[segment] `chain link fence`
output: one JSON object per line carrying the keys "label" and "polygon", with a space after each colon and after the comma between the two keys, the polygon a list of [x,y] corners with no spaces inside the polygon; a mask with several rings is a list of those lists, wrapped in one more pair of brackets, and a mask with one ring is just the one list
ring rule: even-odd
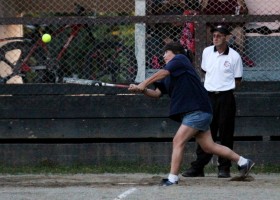
{"label": "chain link fence", "polygon": [[[194,66],[199,70],[201,59],[202,49],[211,44],[211,26],[219,24],[225,24],[230,27],[232,34],[228,41],[230,46],[238,51],[242,57],[244,68],[244,81],[280,81],[280,25],[278,20],[280,16],[280,0],[160,0],[109,0],[105,1],[93,0],[68,1],[54,0],[45,1],[41,0],[27,0],[23,1],[9,0],[0,0],[0,74],[2,83],[61,83],[76,80],[97,80],[105,82],[122,83],[140,82],[163,66],[162,47],[169,41],[179,41],[192,53]],[[47,43],[42,42],[41,38],[46,32],[52,36],[51,42]]]}

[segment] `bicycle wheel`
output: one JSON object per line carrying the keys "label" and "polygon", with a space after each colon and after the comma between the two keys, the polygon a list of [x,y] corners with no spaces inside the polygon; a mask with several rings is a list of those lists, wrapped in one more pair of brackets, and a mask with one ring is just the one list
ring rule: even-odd
{"label": "bicycle wheel", "polygon": [[47,52],[40,46],[37,47],[29,58],[28,60],[24,60],[28,54],[31,50],[34,44],[34,41],[26,39],[26,40],[11,42],[4,45],[0,49],[0,76],[4,79],[12,75],[18,75],[22,76],[25,83],[52,83],[56,82],[56,76],[54,72],[55,67],[52,61],[48,59]]}
{"label": "bicycle wheel", "polygon": [[22,60],[26,54],[27,50],[26,50],[30,45],[30,43],[21,41],[13,41],[15,42],[10,42],[4,45],[0,48],[0,75],[3,79],[11,75],[17,75],[21,73],[21,64]]}

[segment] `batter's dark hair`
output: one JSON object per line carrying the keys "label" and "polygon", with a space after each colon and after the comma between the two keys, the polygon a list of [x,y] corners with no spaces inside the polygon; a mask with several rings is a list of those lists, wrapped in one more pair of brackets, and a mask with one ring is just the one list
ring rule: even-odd
{"label": "batter's dark hair", "polygon": [[168,50],[172,51],[175,54],[182,54],[186,56],[191,62],[193,61],[192,56],[189,50],[184,48],[179,42],[169,42],[171,43],[167,43],[164,47],[163,50],[164,52]]}

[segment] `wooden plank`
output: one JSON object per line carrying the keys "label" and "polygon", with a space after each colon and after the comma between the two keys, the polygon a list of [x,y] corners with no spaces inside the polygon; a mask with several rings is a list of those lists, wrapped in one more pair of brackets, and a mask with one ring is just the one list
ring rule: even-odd
{"label": "wooden plank", "polygon": [[169,98],[163,98],[160,100],[144,97],[144,95],[137,95],[101,96],[77,96],[41,95],[39,96],[5,96],[0,98],[0,119],[10,118],[15,119],[27,118],[31,119],[42,118],[95,118],[97,117],[102,118],[111,117],[109,118],[124,117],[168,117],[168,108]]}
{"label": "wooden plank", "polygon": [[259,92],[263,92],[261,93],[268,92],[266,93],[275,92],[280,92],[280,82],[272,81],[258,81],[254,82],[244,81],[240,84],[242,85],[236,90],[237,93],[248,92],[246,93],[250,92],[254,93]]}
{"label": "wooden plank", "polygon": [[[115,161],[120,162],[130,162],[153,165],[154,164],[158,164],[169,165],[172,147],[172,142],[144,142],[142,143],[85,143],[77,144],[73,143],[45,144],[26,144],[22,143],[14,144],[0,144],[0,162],[7,166],[35,165],[49,163],[64,165],[73,165],[77,164],[82,165],[97,165]],[[249,142],[236,142],[234,148],[239,154],[252,159],[259,165],[266,164],[280,164],[280,151],[279,149],[280,141],[268,142],[263,142],[251,141]],[[196,144],[193,142],[188,142],[186,150],[183,165],[189,165],[195,158],[195,152]],[[211,163],[216,165],[216,161]]]}
{"label": "wooden plank", "polygon": [[[160,99],[156,99],[148,98],[142,95],[119,95],[97,96],[73,96],[51,95],[47,95],[23,96],[20,95],[16,96],[2,96],[0,99],[0,118],[4,119],[7,118],[76,118],[115,117],[168,117],[169,102],[169,98],[166,96]],[[276,117],[279,116],[280,110],[280,93],[261,93],[251,94],[243,93],[241,94],[236,94],[237,100],[237,116],[253,116],[257,117],[270,116]]]}
{"label": "wooden plank", "polygon": [[65,138],[165,138],[167,137],[172,138],[179,126],[179,124],[167,118],[118,118],[114,119],[110,118],[94,118],[92,119],[32,119],[0,120],[0,139],[32,139]]}
{"label": "wooden plank", "polygon": [[235,136],[279,136],[280,128],[280,119],[277,115],[277,117],[236,117],[235,132]]}
{"label": "wooden plank", "polygon": [[[105,138],[109,139],[126,138],[172,138],[176,132],[180,124],[171,120],[168,118],[140,118],[95,118],[73,119],[4,119],[0,120],[0,139],[52,139],[56,138],[67,139],[75,138],[79,139],[86,138]],[[252,137],[259,136],[265,138],[273,136],[279,136],[280,126],[279,117],[237,117],[236,120],[235,137]]]}
{"label": "wooden plank", "polygon": [[256,92],[258,93],[242,93],[236,94],[237,112],[237,116],[245,116],[252,117],[252,116],[256,117],[271,116],[278,117],[280,112],[280,94],[279,92],[273,93],[260,93]]}
{"label": "wooden plank", "polygon": [[0,95],[57,95],[78,94],[104,94],[108,95],[123,94],[131,94],[125,88],[105,87],[99,87],[86,85],[66,84],[21,84],[23,85],[15,84],[3,84],[0,88]]}

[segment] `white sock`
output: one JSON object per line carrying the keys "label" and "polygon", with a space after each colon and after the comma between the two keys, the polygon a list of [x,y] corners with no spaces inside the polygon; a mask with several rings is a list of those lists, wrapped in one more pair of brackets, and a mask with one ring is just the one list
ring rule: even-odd
{"label": "white sock", "polygon": [[168,179],[170,182],[174,183],[179,180],[179,177],[178,176],[173,174],[169,174]]}
{"label": "white sock", "polygon": [[237,163],[239,167],[240,166],[241,166],[247,163],[247,159],[246,159],[241,156],[240,157]]}

